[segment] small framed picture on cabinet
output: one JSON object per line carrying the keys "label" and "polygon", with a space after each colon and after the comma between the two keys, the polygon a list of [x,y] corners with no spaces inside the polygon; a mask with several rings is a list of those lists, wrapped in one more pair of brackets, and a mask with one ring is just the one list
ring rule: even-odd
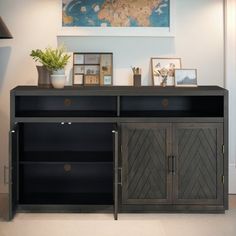
{"label": "small framed picture on cabinet", "polygon": [[175,86],[178,87],[197,87],[197,70],[195,69],[176,69],[175,72]]}
{"label": "small framed picture on cabinet", "polygon": [[181,69],[181,58],[151,58],[152,75],[153,81],[153,85],[156,86],[174,86],[175,84],[175,69]]}

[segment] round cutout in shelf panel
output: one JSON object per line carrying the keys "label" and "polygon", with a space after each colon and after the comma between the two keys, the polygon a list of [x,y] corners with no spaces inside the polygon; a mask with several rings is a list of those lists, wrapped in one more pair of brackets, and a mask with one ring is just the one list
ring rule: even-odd
{"label": "round cutout in shelf panel", "polygon": [[64,99],[64,105],[67,106],[71,106],[72,104],[72,100],[68,98]]}
{"label": "round cutout in shelf panel", "polygon": [[167,109],[169,105],[169,100],[166,98],[162,100],[162,107],[165,109]]}

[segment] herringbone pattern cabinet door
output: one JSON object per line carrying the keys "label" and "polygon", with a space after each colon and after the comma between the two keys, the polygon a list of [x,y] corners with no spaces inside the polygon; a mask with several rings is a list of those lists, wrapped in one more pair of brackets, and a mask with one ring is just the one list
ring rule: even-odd
{"label": "herringbone pattern cabinet door", "polygon": [[122,190],[122,204],[145,204],[168,203],[170,202],[170,197],[172,185],[171,184],[171,176],[168,171],[168,158],[170,150],[170,133],[171,131],[170,124],[147,124],[137,123],[133,124],[122,124],[122,167],[123,165],[122,176],[123,181]]}
{"label": "herringbone pattern cabinet door", "polygon": [[176,174],[174,177],[174,190],[175,198],[174,203],[195,204],[213,204],[222,203],[223,199],[223,184],[222,180],[223,172],[223,154],[222,152],[223,136],[222,124],[185,124],[178,124],[174,125],[174,134],[173,136],[174,150],[176,161]]}

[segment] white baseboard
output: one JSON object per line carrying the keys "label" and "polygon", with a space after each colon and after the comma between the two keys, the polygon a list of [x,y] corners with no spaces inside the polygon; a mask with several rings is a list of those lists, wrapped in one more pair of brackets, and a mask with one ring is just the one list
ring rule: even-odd
{"label": "white baseboard", "polygon": [[236,194],[236,164],[232,164],[234,163],[230,164],[229,165],[229,193],[232,194]]}

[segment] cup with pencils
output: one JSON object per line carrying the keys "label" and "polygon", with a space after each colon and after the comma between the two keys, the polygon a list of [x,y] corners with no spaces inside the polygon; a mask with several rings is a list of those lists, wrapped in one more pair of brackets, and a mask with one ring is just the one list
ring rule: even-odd
{"label": "cup with pencils", "polygon": [[133,72],[133,85],[137,87],[141,86],[141,68],[137,67],[131,67]]}

